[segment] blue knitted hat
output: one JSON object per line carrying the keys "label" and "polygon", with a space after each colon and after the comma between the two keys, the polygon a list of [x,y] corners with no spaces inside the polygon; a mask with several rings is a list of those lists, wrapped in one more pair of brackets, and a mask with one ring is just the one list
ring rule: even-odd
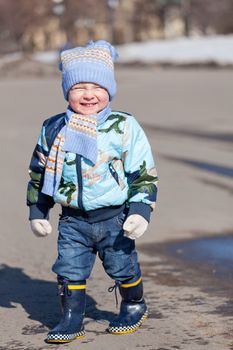
{"label": "blue knitted hat", "polygon": [[99,40],[95,42],[91,41],[84,47],[77,47],[72,49],[66,50],[61,53],[61,58],[60,69],[62,73],[62,86],[65,99],[68,100],[68,92],[73,85],[83,82],[95,83],[101,86],[107,90],[111,101],[116,93],[116,82],[114,76],[114,63],[118,55],[114,47],[106,41],[102,40]]}

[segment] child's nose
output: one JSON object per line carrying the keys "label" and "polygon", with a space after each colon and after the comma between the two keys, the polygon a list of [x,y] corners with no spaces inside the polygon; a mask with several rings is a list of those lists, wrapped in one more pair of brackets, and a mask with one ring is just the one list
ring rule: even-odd
{"label": "child's nose", "polygon": [[84,92],[84,96],[83,97],[87,99],[91,99],[94,98],[94,95],[92,90],[85,90]]}

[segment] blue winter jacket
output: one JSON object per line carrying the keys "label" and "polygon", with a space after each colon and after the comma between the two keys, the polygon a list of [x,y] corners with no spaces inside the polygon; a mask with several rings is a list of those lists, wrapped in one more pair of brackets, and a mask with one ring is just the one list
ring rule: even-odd
{"label": "blue winter jacket", "polygon": [[94,166],[89,160],[73,153],[67,152],[63,166],[61,181],[57,191],[53,197],[41,193],[46,161],[51,147],[57,134],[65,124],[65,112],[45,120],[37,144],[33,153],[29,170],[30,178],[27,194],[27,204],[30,208],[30,219],[48,218],[49,209],[56,203],[61,204],[63,208],[74,208],[73,212],[87,214],[101,212],[100,220],[105,210],[104,219],[108,211],[112,217],[112,208],[118,208],[125,204],[128,208],[128,215],[135,214],[140,214],[149,221],[151,211],[155,205],[157,190],[157,176],[150,146],[145,133],[133,116],[122,112],[111,112],[106,121],[98,127],[97,141],[98,145],[98,158]]}

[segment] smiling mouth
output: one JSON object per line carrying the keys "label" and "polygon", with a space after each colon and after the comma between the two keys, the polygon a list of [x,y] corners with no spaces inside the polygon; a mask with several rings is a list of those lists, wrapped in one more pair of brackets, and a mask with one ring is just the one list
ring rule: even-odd
{"label": "smiling mouth", "polygon": [[97,103],[81,103],[82,106],[87,107],[93,107],[97,105]]}

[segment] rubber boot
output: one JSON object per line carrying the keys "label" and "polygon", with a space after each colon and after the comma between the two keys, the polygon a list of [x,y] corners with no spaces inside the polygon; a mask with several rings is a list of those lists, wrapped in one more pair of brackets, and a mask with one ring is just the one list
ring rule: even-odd
{"label": "rubber boot", "polygon": [[49,343],[66,343],[70,342],[75,339],[84,337],[85,333],[83,325],[83,320],[85,312],[85,308],[86,298],[85,292],[86,284],[84,280],[80,282],[66,282],[61,286],[60,291],[61,305],[62,305],[63,313],[62,317],[58,325],[48,333],[46,341]]}
{"label": "rubber boot", "polygon": [[142,280],[140,277],[136,282],[128,284],[120,284],[119,288],[122,299],[120,308],[120,312],[114,321],[111,322],[107,330],[110,334],[125,334],[135,332],[148,317],[148,312],[146,304],[143,298],[143,289]]}

